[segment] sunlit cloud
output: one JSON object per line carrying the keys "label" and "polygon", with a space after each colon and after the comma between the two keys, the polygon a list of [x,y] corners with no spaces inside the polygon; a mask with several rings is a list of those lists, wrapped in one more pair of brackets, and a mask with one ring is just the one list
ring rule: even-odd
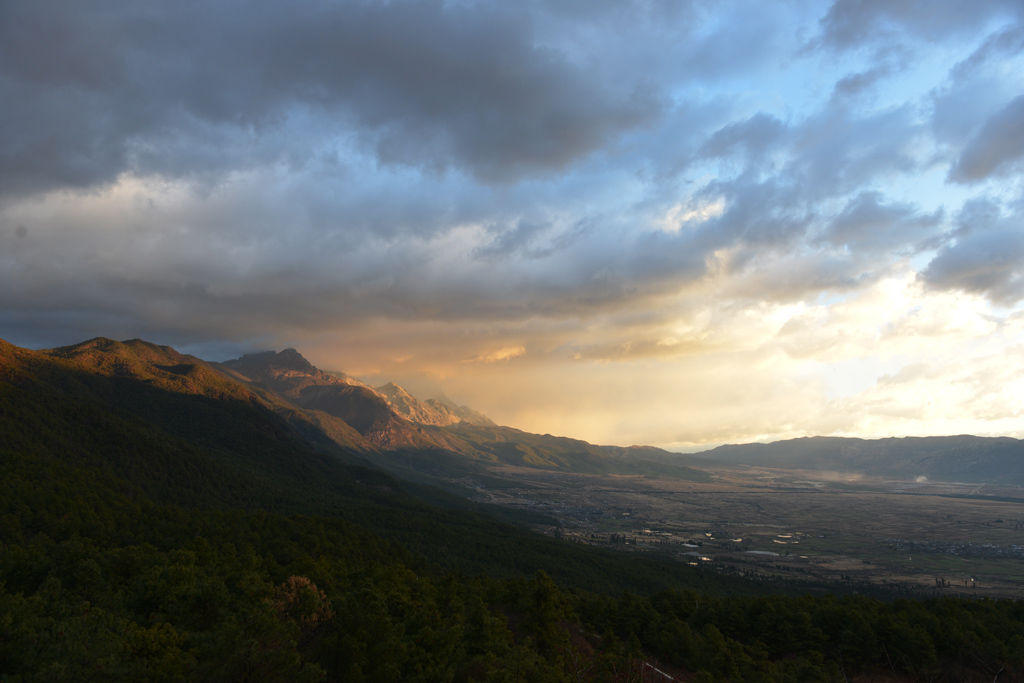
{"label": "sunlit cloud", "polygon": [[668,232],[677,233],[685,227],[702,222],[721,216],[725,211],[725,199],[720,197],[712,201],[702,200],[685,203],[678,203],[671,208],[659,222],[662,229]]}
{"label": "sunlit cloud", "polygon": [[479,356],[466,362],[473,362],[492,363],[504,361],[526,354],[526,348],[522,346],[515,347],[505,347]]}

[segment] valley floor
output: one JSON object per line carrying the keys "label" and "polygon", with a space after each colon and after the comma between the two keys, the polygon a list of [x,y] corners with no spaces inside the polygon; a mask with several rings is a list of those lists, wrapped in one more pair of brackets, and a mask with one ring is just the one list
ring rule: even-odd
{"label": "valley floor", "polygon": [[501,467],[492,472],[508,482],[505,487],[465,480],[457,482],[475,490],[479,500],[511,507],[541,511],[557,519],[562,528],[548,527],[545,532],[565,539],[629,551],[669,553],[681,561],[730,573],[786,578],[905,586],[945,595],[1023,598],[1024,594],[1024,489],[1006,486],[839,478],[812,472],[750,468],[717,470],[709,483],[660,478],[569,474],[526,468]]}

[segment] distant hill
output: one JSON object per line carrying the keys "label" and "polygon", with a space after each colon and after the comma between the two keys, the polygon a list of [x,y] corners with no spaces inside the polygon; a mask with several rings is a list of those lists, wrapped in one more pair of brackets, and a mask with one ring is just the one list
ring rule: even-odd
{"label": "distant hill", "polygon": [[855,474],[911,479],[925,477],[930,480],[979,483],[994,482],[1024,485],[1024,441],[1007,437],[981,437],[962,435],[943,437],[908,437],[871,440],[835,437],[809,437],[763,444],[726,445],[698,454],[701,458],[718,463],[741,464],[779,468],[843,472]]}
{"label": "distant hill", "polygon": [[509,427],[476,425],[461,423],[445,429],[470,444],[477,452],[488,454],[493,461],[510,465],[593,474],[627,474],[670,477],[702,482],[710,478],[706,473],[688,465],[697,462],[694,458],[671,453],[654,447],[622,447],[594,445],[581,440],[558,436],[533,434]]}

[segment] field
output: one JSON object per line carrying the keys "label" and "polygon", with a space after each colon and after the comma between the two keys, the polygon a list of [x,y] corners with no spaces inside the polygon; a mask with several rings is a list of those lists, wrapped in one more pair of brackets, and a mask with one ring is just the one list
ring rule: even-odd
{"label": "field", "polygon": [[478,499],[507,506],[534,509],[558,519],[562,527],[543,530],[567,540],[615,547],[627,552],[663,552],[685,562],[708,566],[724,572],[876,584],[902,585],[939,594],[1024,598],[1024,491],[1019,487],[841,478],[810,472],[753,468],[718,469],[707,483],[660,478],[566,474],[525,468],[504,467],[493,471],[507,482],[504,487],[464,480],[460,483],[476,489]]}

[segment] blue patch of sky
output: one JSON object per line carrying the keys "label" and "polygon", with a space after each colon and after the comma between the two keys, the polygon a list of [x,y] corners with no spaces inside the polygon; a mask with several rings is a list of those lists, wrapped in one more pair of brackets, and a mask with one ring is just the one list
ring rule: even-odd
{"label": "blue patch of sky", "polygon": [[819,292],[813,303],[814,306],[819,306],[828,307],[836,304],[845,302],[850,297],[850,293],[839,293],[826,290],[826,291]]}

